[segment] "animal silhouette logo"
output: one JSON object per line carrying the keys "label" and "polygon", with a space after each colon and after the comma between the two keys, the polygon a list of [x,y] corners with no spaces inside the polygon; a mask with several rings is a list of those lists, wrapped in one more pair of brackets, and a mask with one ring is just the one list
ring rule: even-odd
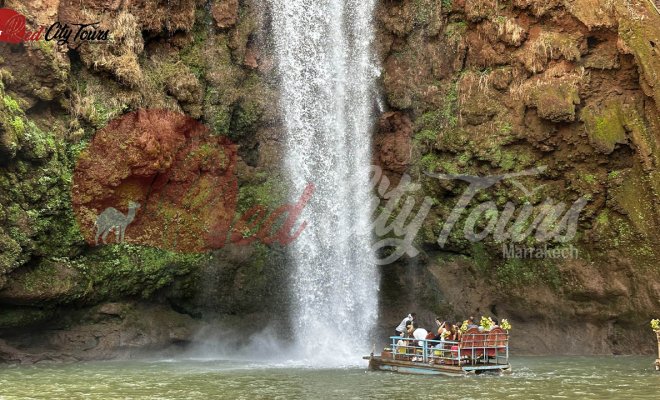
{"label": "animal silhouette logo", "polygon": [[131,224],[135,218],[136,212],[141,207],[140,203],[129,202],[128,213],[125,215],[113,207],[109,207],[102,212],[97,218],[95,224],[97,229],[95,239],[96,245],[99,245],[99,239],[101,238],[104,244],[107,244],[107,237],[110,232],[114,230],[115,238],[117,243],[123,243],[127,226]]}

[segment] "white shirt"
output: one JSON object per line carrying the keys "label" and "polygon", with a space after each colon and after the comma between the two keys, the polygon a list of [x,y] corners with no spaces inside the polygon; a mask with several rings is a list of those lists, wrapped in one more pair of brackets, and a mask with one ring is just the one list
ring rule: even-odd
{"label": "white shirt", "polygon": [[398,332],[403,333],[406,331],[406,327],[409,323],[413,321],[413,319],[411,315],[406,316],[397,327],[395,330]]}
{"label": "white shirt", "polygon": [[[416,339],[420,340],[421,339],[426,339],[427,334],[428,336],[428,331],[422,328],[417,328],[413,333],[413,337]],[[423,342],[419,341],[418,344],[419,346],[423,346]]]}

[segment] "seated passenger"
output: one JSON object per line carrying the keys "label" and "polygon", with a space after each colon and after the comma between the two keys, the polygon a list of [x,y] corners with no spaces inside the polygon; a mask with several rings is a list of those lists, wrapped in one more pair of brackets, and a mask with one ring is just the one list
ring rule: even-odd
{"label": "seated passenger", "polygon": [[442,333],[445,331],[446,327],[446,321],[441,321],[440,317],[436,317],[436,318],[435,322],[438,327],[437,332],[434,336],[434,340],[441,340],[442,336]]}
{"label": "seated passenger", "polygon": [[449,332],[450,330],[449,338],[446,340],[453,341],[459,341],[460,339],[460,331],[457,325],[455,324],[448,324],[450,325]]}
{"label": "seated passenger", "polygon": [[416,339],[421,341],[417,342],[420,347],[424,345],[424,343],[422,340],[426,339],[426,335],[427,336],[429,332],[425,329],[420,327],[421,328],[414,328],[412,332],[412,336]]}
{"label": "seated passenger", "polygon": [[412,337],[413,333],[416,328],[414,324],[408,324],[407,326],[406,324],[405,337]]}
{"label": "seated passenger", "polygon": [[396,347],[395,352],[399,354],[405,354],[407,350],[408,343],[406,340],[400,339],[399,339],[396,345]]}

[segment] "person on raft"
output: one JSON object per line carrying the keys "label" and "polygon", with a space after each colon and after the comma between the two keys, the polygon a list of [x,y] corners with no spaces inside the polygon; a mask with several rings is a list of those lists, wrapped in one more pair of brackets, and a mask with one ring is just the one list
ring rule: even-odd
{"label": "person on raft", "polygon": [[395,329],[395,333],[394,336],[397,336],[404,337],[407,332],[407,326],[412,324],[414,320],[416,317],[416,313],[409,313],[401,322]]}

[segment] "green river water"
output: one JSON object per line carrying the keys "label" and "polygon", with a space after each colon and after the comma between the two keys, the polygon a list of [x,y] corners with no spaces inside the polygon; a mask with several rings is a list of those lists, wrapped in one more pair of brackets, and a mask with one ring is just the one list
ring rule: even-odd
{"label": "green river water", "polygon": [[383,372],[371,372],[359,367],[340,369],[317,369],[285,365],[240,363],[224,361],[139,361],[41,365],[33,366],[0,366],[0,399],[397,399],[656,399],[660,398],[660,374],[652,369],[652,357],[627,357],[520,357],[512,359],[513,374],[506,376],[436,377],[402,375]]}

